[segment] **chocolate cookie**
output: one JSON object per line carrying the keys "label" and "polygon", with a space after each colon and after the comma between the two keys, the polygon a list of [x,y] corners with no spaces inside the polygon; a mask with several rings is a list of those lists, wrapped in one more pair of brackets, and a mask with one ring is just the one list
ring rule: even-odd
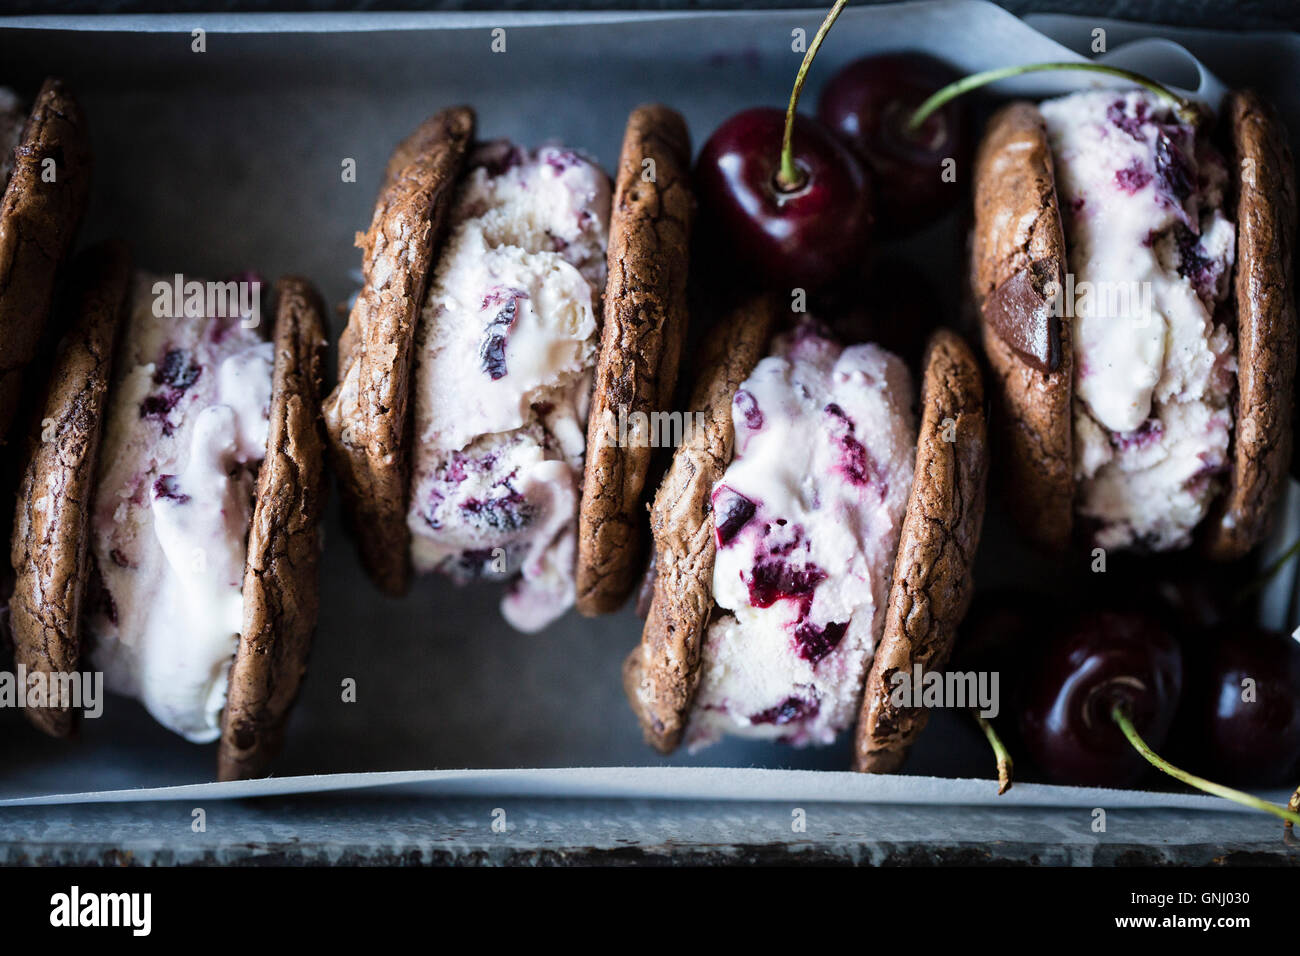
{"label": "chocolate cookie", "polygon": [[1236,213],[1237,247],[1233,292],[1237,309],[1238,379],[1232,458],[1228,487],[1205,526],[1203,544],[1209,556],[1223,561],[1241,557],[1265,536],[1274,505],[1286,481],[1292,453],[1292,400],[1296,365],[1297,337],[1292,266],[1295,249],[1296,192],[1294,166],[1286,135],[1274,113],[1251,90],[1230,93],[1224,107],[1239,184]]}
{"label": "chocolate cookie", "polygon": [[[15,661],[30,673],[71,674],[78,669],[81,654],[80,615],[88,571],[88,525],[104,412],[114,353],[125,310],[131,270],[128,251],[123,243],[105,243],[82,255],[75,266],[74,280],[78,317],[56,354],[47,394],[31,436],[18,495],[11,552],[16,585],[9,606],[9,620],[15,647]],[[67,736],[74,729],[74,715],[68,708],[27,708],[24,713],[40,729],[55,737]]]}
{"label": "chocolate cookie", "polygon": [[91,159],[84,119],[77,102],[58,79],[47,79],[40,89],[13,158],[13,169],[0,202],[0,441],[8,434],[20,397],[23,370],[35,357],[51,304],[56,272],[70,249],[85,208],[90,183]]}
{"label": "chocolate cookie", "polygon": [[616,176],[609,233],[608,269],[601,343],[590,413],[584,483],[580,513],[576,578],[578,611],[592,617],[621,607],[634,585],[642,557],[642,497],[655,450],[648,435],[643,443],[619,443],[619,423],[664,411],[671,405],[687,318],[686,290],[690,234],[695,205],[690,183],[690,142],[685,123],[678,114],[664,106],[639,106],[629,119]]}
{"label": "chocolate cookie", "polygon": [[358,236],[357,244],[363,251],[364,282],[339,343],[339,382],[324,404],[324,416],[334,465],[364,566],[380,589],[394,595],[404,593],[410,577],[409,533],[406,524],[409,475],[410,386],[414,335],[436,251],[474,132],[475,115],[469,107],[444,110],[426,121],[398,147],[390,161],[368,233]]}
{"label": "chocolate cookie", "polygon": [[1072,533],[1074,492],[1071,401],[1072,395],[1073,355],[1070,326],[1053,313],[1051,300],[1058,293],[1067,261],[1052,160],[1042,116],[1033,104],[1020,102],[1003,107],[991,120],[976,157],[971,277],[973,301],[980,313],[984,348],[995,380],[992,389],[1005,497],[1016,519],[1032,540],[1053,551],[1068,544]]}
{"label": "chocolate cookie", "polygon": [[320,409],[326,341],[323,304],[314,289],[303,279],[288,276],[276,283],[273,297],[275,358],[269,419],[267,455],[260,468],[249,535],[243,587],[243,627],[231,672],[218,755],[218,779],[227,780],[263,776],[280,748],[285,724],[303,676],[319,606],[318,566],[321,547],[318,526],[325,502],[324,441]]}
{"label": "chocolate cookie", "polygon": [[764,355],[779,312],[771,298],[757,297],[740,305],[705,337],[699,358],[702,371],[688,407],[704,413],[704,427],[696,428],[675,453],[669,469],[653,500],[650,517],[656,571],[652,598],[640,645],[629,655],[624,666],[624,687],[648,742],[662,752],[671,752],[679,744],[699,681],[702,638],[713,610],[712,579],[716,549],[710,499],[713,486],[731,461],[733,449],[732,400],[737,389]]}
{"label": "chocolate cookie", "polygon": [[910,672],[918,664],[924,672],[943,668],[951,652],[956,631],[969,606],[972,590],[971,570],[982,529],[988,461],[983,387],[976,358],[961,337],[942,329],[932,336],[925,355],[921,400],[921,417],[913,485],[904,517],[883,633],[868,677],[856,734],[854,769],[863,772],[892,772],[898,768],[930,715],[923,707],[898,708],[893,703],[893,674]]}

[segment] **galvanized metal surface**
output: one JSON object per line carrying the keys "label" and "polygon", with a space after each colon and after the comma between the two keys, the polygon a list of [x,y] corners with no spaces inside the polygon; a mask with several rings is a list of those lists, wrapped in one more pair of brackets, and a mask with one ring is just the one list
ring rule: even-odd
{"label": "galvanized metal surface", "polygon": [[319,797],[209,804],[155,803],[12,809],[0,813],[0,865],[587,865],[797,864],[896,865],[1300,865],[1300,842],[1285,839],[1281,823],[1262,815],[1115,810],[1106,814],[1105,832],[1094,832],[1091,811],[810,804],[801,808],[772,803],[707,803],[573,800],[481,801],[398,798]]}

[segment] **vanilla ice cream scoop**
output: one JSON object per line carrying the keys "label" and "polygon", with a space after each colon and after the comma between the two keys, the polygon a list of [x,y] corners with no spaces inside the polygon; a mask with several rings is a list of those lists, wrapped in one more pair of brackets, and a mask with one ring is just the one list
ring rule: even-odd
{"label": "vanilla ice cream scoop", "polygon": [[776,340],[772,354],[760,361],[735,394],[732,411],[735,434],[734,458],[711,492],[717,550],[713,573],[713,597],[724,614],[710,626],[705,640],[699,689],[687,732],[687,745],[696,749],[728,734],[824,745],[856,720],[866,672],[882,629],[903,516],[911,489],[916,449],[912,379],[900,359],[872,344],[842,347],[810,321]]}
{"label": "vanilla ice cream scoop", "polygon": [[91,522],[92,584],[87,593],[87,623],[94,667],[103,670],[109,690],[139,698],[157,721],[194,742],[217,740],[230,669],[243,619],[242,586],[256,472],[266,453],[274,348],[241,316],[169,315],[169,293],[155,294],[155,278],[141,274],[135,279],[116,379],[111,387]]}
{"label": "vanilla ice cream scoop", "polygon": [[1094,540],[1103,547],[1142,547],[1159,550],[1184,547],[1220,490],[1228,467],[1232,419],[1231,398],[1237,370],[1236,343],[1220,307],[1226,302],[1235,253],[1235,229],[1222,210],[1227,173],[1223,159],[1194,127],[1179,120],[1167,105],[1147,92],[1115,93],[1096,90],[1041,103],[1054,162],[1069,254],[1066,305],[1072,308],[1075,373],[1073,403],[1078,511],[1095,525]]}
{"label": "vanilla ice cream scoop", "polygon": [[579,153],[553,146],[527,152],[507,143],[491,143],[476,150],[450,216],[449,236],[427,295],[416,335],[414,385],[414,454],[408,521],[415,569],[442,572],[459,581],[483,577],[514,580],[501,608],[508,621],[520,630],[538,631],[573,604],[577,512],[582,478],[588,406],[598,338],[598,311],[605,278],[611,191],[606,173]]}

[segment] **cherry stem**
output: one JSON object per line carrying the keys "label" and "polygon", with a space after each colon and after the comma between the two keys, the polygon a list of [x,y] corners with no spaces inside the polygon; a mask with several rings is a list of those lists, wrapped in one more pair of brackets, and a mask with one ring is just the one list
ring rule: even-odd
{"label": "cherry stem", "polygon": [[998,795],[1003,795],[1011,788],[1013,779],[1014,765],[1011,755],[989,720],[984,717],[977,711],[972,711],[972,714],[987,738],[995,754],[999,786]]}
{"label": "cherry stem", "polygon": [[1292,808],[1284,808],[1247,793],[1212,782],[1176,767],[1154,752],[1140,736],[1121,703],[1117,703],[1112,706],[1111,716],[1130,743],[1148,763],[1177,780],[1215,796],[1230,800],[1251,808],[1276,815],[1289,823],[1300,822],[1300,806],[1293,806],[1296,802],[1293,797]]}
{"label": "cherry stem", "polygon": [[1096,63],[1083,62],[1058,62],[1031,64],[995,69],[972,74],[947,85],[926,99],[913,115],[908,124],[908,130],[914,132],[937,110],[948,102],[969,91],[997,81],[1028,73],[1072,70],[1098,73],[1127,80],[1140,86],[1171,103],[1180,119],[1191,124],[1199,122],[1201,115],[1194,104],[1154,80],[1132,71]]}
{"label": "cherry stem", "polygon": [[[1300,785],[1292,795],[1288,803],[1288,810],[1295,812],[1300,816]],[[1286,829],[1290,830],[1293,826],[1293,821],[1289,818],[1285,824]]]}
{"label": "cherry stem", "polygon": [[1281,570],[1286,564],[1300,552],[1300,539],[1298,539],[1254,580],[1243,586],[1236,596],[1236,603],[1242,603],[1266,586]]}
{"label": "cherry stem", "polygon": [[826,35],[849,0],[836,0],[814,37],[798,70],[786,113],[779,169],[775,177],[777,185],[781,190],[789,192],[803,187],[807,176],[794,162],[792,138],[797,106],[808,71]]}

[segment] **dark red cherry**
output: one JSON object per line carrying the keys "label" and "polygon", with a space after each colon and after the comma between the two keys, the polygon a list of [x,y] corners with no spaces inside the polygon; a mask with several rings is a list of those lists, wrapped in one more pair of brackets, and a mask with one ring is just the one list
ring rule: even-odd
{"label": "dark red cherry", "polygon": [[1264,787],[1283,784],[1295,786],[1295,775],[1300,769],[1300,643],[1288,635],[1249,625],[1234,625],[1220,628],[1201,641],[1187,644],[1188,684],[1176,731],[1188,768],[1231,784]]}
{"label": "dark red cherry", "polygon": [[1140,607],[1160,616],[1186,652],[1188,638],[1218,627],[1231,620],[1253,615],[1254,603],[1240,600],[1243,590],[1249,587],[1258,572],[1244,565],[1208,565],[1201,554],[1189,550],[1154,554],[1120,552],[1107,555],[1107,573],[1089,575],[1089,597],[1097,607]]}
{"label": "dark red cherry", "polygon": [[959,626],[953,656],[953,668],[957,670],[997,670],[1001,672],[1000,686],[1004,691],[1010,688],[1010,681],[1024,675],[1024,660],[1034,657],[1034,651],[1048,641],[1052,622],[1052,599],[1038,593],[1018,588],[1000,588],[982,591],[976,595],[965,618]]}
{"label": "dark red cherry", "polygon": [[1148,766],[1129,743],[1110,716],[1115,703],[1123,704],[1142,738],[1157,751],[1163,745],[1175,717],[1183,679],[1183,665],[1179,647],[1157,618],[1140,612],[1102,611],[1085,614],[1045,649],[1026,682],[1020,715],[1020,733],[1028,754],[1048,777],[1057,783],[1090,786],[1125,786],[1137,780]]}
{"label": "dark red cherry", "polygon": [[1220,570],[1217,581],[1209,575],[1166,577],[1156,579],[1154,589],[1159,608],[1164,612],[1170,626],[1187,647],[1186,640],[1219,626],[1225,621],[1241,614],[1223,585],[1223,579],[1228,575]]}
{"label": "dark red cherry", "polygon": [[833,331],[845,342],[872,342],[896,354],[914,369],[919,368],[929,335],[938,325],[943,310],[934,292],[931,278],[902,258],[888,257],[869,265],[865,282],[860,274],[841,279],[814,299],[812,313],[826,318]]}
{"label": "dark red cherry", "polygon": [[1035,658],[1035,653],[1049,638],[1050,629],[1058,614],[1054,614],[1053,599],[1041,594],[1018,588],[999,588],[978,592],[958,629],[950,671],[998,674],[998,713],[993,723],[1006,746],[1016,755],[1024,750],[1019,738],[1017,717],[1027,661]]}
{"label": "dark red cherry", "polygon": [[863,259],[870,235],[872,219],[871,193],[866,174],[859,160],[815,120],[796,116],[792,139],[795,164],[803,180],[796,188],[786,189],[777,181],[785,117],[780,109],[758,108],[739,113],[722,124],[703,146],[696,168],[696,183],[701,204],[720,250],[747,268],[746,278],[785,288],[817,289]]}
{"label": "dark red cherry", "polygon": [[[915,110],[931,95],[960,76],[940,61],[924,54],[905,52],[866,57],[851,63],[834,76],[823,90],[819,103],[818,118],[860,154],[874,180],[880,233],[886,236],[901,236],[931,223],[958,204],[965,193],[963,183],[968,182],[972,127],[964,101],[956,100],[939,109],[914,132],[906,127]],[[944,178],[944,161],[955,160],[955,177]]]}

